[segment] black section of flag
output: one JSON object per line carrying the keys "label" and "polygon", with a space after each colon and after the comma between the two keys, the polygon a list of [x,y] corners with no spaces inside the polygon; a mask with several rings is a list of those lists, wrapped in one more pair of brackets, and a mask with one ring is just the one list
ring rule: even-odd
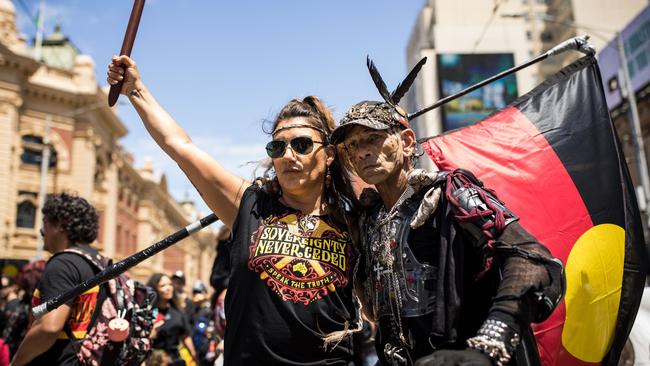
{"label": "black section of flag", "polygon": [[[601,361],[603,365],[616,365],[638,310],[648,268],[648,255],[644,241],[641,220],[628,169],[612,122],[606,107],[598,65],[593,57],[585,57],[568,66],[504,110],[475,125],[447,133],[423,144],[425,150],[442,169],[466,168],[472,170],[499,192],[504,201],[520,215],[522,224],[542,241],[548,239],[565,261],[576,240],[594,225],[613,224],[625,229],[623,273],[618,311],[611,346],[600,351],[607,352]],[[577,359],[575,354],[560,358],[555,348],[565,343],[548,337],[548,346],[553,349],[548,362],[596,362]],[[569,226],[559,228],[556,216],[548,217],[558,211],[557,216],[565,216]],[[545,329],[553,337],[560,337],[551,333],[558,327]],[[554,319],[555,325],[565,319]],[[571,204],[563,205],[567,200],[573,200]],[[528,197],[530,201],[524,201],[520,197]]]}
{"label": "black section of flag", "polygon": [[566,67],[513,104],[532,121],[561,160],[579,192],[594,224],[614,223],[625,229],[625,250],[624,269],[620,303],[612,346],[603,360],[601,365],[616,365],[637,313],[648,267],[648,261],[641,221],[633,186],[618,138],[607,108],[599,70],[595,58],[586,56]]}
{"label": "black section of flag", "polygon": [[[621,183],[629,184],[629,176],[626,182],[622,182],[619,173],[620,150],[615,132],[609,116],[595,59],[591,57],[584,57],[564,69],[547,80],[528,94],[515,106],[528,117],[547,140],[569,173],[587,208],[594,224],[611,223],[625,228],[625,217],[621,208],[604,199],[603,191],[610,197],[619,197],[623,195]],[[597,171],[603,174],[587,174]],[[589,138],[580,138],[588,134]]]}

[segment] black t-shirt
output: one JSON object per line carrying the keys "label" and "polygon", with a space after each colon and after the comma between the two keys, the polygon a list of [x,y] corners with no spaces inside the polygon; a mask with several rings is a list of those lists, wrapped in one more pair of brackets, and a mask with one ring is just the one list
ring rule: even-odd
{"label": "black t-shirt", "polygon": [[210,278],[210,283],[213,287],[215,291],[215,295],[218,296],[222,291],[228,287],[228,284],[230,272],[230,246],[231,248],[230,238],[217,241],[216,249],[217,255],[214,260]]}
{"label": "black t-shirt", "polygon": [[[96,274],[96,270],[81,255],[65,252],[55,256],[47,263],[33,297],[32,304],[34,306],[47,301],[81,283],[90,279]],[[97,286],[67,303],[73,309],[67,323],[76,338],[80,339],[84,337],[91,318],[93,309],[95,308],[99,287]],[[59,334],[55,343],[51,348],[33,360],[29,365],[78,365],[76,352],[66,333],[62,330]],[[87,246],[77,248],[94,256],[98,253],[94,248]]]}
{"label": "black t-shirt", "polygon": [[192,323],[193,321],[194,314],[196,311],[195,305],[188,295],[184,300],[184,306],[183,311],[186,319],[188,323]]}
{"label": "black t-shirt", "polygon": [[170,355],[175,358],[179,357],[178,347],[180,342],[181,337],[189,335],[191,330],[189,323],[184,313],[172,307],[166,308],[158,308],[157,316],[156,320],[164,320],[163,325],[159,328],[157,337],[153,341],[153,348],[163,350]]}
{"label": "black t-shirt", "polygon": [[356,312],[352,297],[351,273],[354,266],[354,253],[348,232],[332,223],[328,216],[303,215],[295,210],[285,206],[258,187],[251,186],[244,193],[234,227],[230,260],[232,268],[229,288],[226,297],[226,317],[228,321],[225,337],[225,365],[349,365],[352,361],[352,346],[349,336],[330,351],[323,350],[323,334],[343,330],[345,321],[353,322]]}
{"label": "black t-shirt", "polygon": [[0,339],[2,339],[9,348],[10,356],[13,356],[25,335],[29,321],[29,313],[30,307],[29,303],[17,298],[8,301],[2,314],[5,318],[5,323],[0,325]]}

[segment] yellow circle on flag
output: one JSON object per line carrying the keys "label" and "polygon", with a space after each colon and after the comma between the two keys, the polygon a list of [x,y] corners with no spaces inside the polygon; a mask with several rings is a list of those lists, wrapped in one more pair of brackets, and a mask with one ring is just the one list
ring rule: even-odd
{"label": "yellow circle on flag", "polygon": [[612,224],[602,224],[591,228],[582,235],[573,246],[566,263],[566,273],[567,287],[565,299],[566,317],[562,333],[562,344],[571,355],[583,361],[595,363],[601,361],[609,349],[613,338],[621,295],[625,249],[625,230],[619,226]]}

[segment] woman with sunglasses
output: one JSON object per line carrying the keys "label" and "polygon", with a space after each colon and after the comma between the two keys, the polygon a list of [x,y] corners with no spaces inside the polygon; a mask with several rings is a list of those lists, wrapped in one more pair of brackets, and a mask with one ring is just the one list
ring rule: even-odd
{"label": "woman with sunglasses", "polygon": [[[289,102],[279,113],[272,126],[271,138],[265,150],[272,161],[272,177],[260,185],[252,184],[230,173],[193,143],[188,135],[156,101],[140,79],[135,63],[126,56],[115,56],[108,68],[108,81],[112,86],[126,77],[121,92],[128,96],[155,141],[180,167],[201,194],[206,203],[233,233],[230,252],[231,270],[226,302],[225,365],[350,365],[352,361],[352,347],[350,337],[339,337],[359,321],[352,293],[352,286],[356,257],[348,229],[350,220],[346,208],[355,207],[355,199],[348,176],[341,168],[335,147],[329,144],[328,136],[336,125],[331,113],[318,98],[312,96]],[[323,338],[338,340],[327,350]]]}

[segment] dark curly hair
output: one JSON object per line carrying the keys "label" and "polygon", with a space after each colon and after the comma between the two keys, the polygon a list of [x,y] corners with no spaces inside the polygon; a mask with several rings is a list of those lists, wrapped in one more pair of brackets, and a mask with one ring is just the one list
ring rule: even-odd
{"label": "dark curly hair", "polygon": [[62,193],[61,194],[49,195],[45,204],[42,210],[44,220],[52,224],[61,225],[65,232],[68,239],[71,244],[90,244],[96,239],[98,232],[98,223],[99,217],[95,208],[85,199],[79,196]]}

